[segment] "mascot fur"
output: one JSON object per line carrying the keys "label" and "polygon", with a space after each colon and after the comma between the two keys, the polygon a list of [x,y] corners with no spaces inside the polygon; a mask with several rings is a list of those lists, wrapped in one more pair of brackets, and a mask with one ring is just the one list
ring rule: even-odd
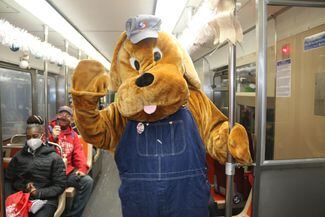
{"label": "mascot fur", "polygon": [[[121,34],[115,49],[109,76],[105,72],[103,65],[96,61],[90,60],[81,61],[74,72],[72,90],[75,118],[79,130],[85,140],[97,147],[109,150],[115,153],[115,160],[120,174],[121,182],[119,193],[124,217],[207,217],[210,188],[206,176],[206,152],[224,165],[228,150],[239,163],[251,163],[247,134],[243,126],[238,124],[229,132],[227,117],[221,113],[201,90],[198,75],[188,54],[171,35],[159,31],[160,20],[153,16],[138,16],[127,21],[127,31]],[[117,100],[104,110],[99,111],[97,107],[99,98],[106,95],[108,88],[117,92]]]}

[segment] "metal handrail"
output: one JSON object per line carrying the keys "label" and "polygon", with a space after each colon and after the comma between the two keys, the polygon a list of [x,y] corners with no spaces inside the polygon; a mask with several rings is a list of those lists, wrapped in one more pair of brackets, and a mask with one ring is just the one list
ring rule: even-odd
{"label": "metal handrail", "polygon": [[48,141],[48,144],[52,145],[58,148],[60,152],[60,156],[62,157],[63,155],[63,151],[62,147],[58,144],[53,142]]}
{"label": "metal handrail", "polygon": [[24,138],[24,142],[22,143],[25,143],[26,139],[26,134],[17,134],[13,135],[10,139],[10,144],[17,144],[17,142],[14,142],[14,139],[18,137],[23,137]]}

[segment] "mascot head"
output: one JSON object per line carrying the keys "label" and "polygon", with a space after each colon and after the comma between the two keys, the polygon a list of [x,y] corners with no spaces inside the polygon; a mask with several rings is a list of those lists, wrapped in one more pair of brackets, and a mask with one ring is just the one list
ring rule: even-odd
{"label": "mascot head", "polygon": [[160,19],[151,15],[141,15],[134,18],[129,19],[126,24],[126,32],[122,33],[115,48],[110,71],[110,89],[117,92],[117,105],[119,110],[122,115],[132,120],[153,122],[162,119],[176,112],[182,105],[186,104],[189,96],[189,88],[200,89],[200,82],[192,62],[186,51],[182,48],[174,37],[164,32],[160,32]]}

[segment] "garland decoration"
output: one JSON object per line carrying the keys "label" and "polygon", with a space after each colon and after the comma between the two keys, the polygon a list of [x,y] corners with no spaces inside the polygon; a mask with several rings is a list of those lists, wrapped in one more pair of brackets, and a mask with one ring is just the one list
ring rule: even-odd
{"label": "garland decoration", "polygon": [[16,51],[19,49],[25,53],[29,53],[36,57],[34,58],[42,59],[51,63],[55,63],[60,66],[61,65],[65,65],[73,70],[76,67],[79,61],[78,59],[59,49],[55,47],[51,44],[43,41],[37,37],[29,33],[25,30],[21,28],[14,26],[7,21],[0,18],[0,43],[5,46],[9,46],[12,51]]}

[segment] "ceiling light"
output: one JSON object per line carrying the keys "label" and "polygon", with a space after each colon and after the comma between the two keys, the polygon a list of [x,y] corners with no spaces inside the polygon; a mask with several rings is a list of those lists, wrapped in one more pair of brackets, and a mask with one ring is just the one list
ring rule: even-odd
{"label": "ceiling light", "polygon": [[17,3],[45,24],[60,34],[72,44],[83,51],[90,57],[100,62],[108,69],[110,68],[110,64],[108,60],[93,47],[74,27],[66,20],[48,3],[44,0],[15,0]]}
{"label": "ceiling light", "polygon": [[157,0],[155,15],[161,18],[162,20],[162,30],[167,32],[172,33],[173,29],[181,15],[187,2],[187,0]]}
{"label": "ceiling light", "polygon": [[183,45],[185,49],[189,50],[198,35],[198,33],[204,31],[203,29],[208,22],[215,16],[216,16],[216,13],[210,9],[210,8],[207,1],[204,1],[201,5],[197,10],[197,11],[193,16],[191,20],[187,25],[187,27],[178,38],[182,45]]}

